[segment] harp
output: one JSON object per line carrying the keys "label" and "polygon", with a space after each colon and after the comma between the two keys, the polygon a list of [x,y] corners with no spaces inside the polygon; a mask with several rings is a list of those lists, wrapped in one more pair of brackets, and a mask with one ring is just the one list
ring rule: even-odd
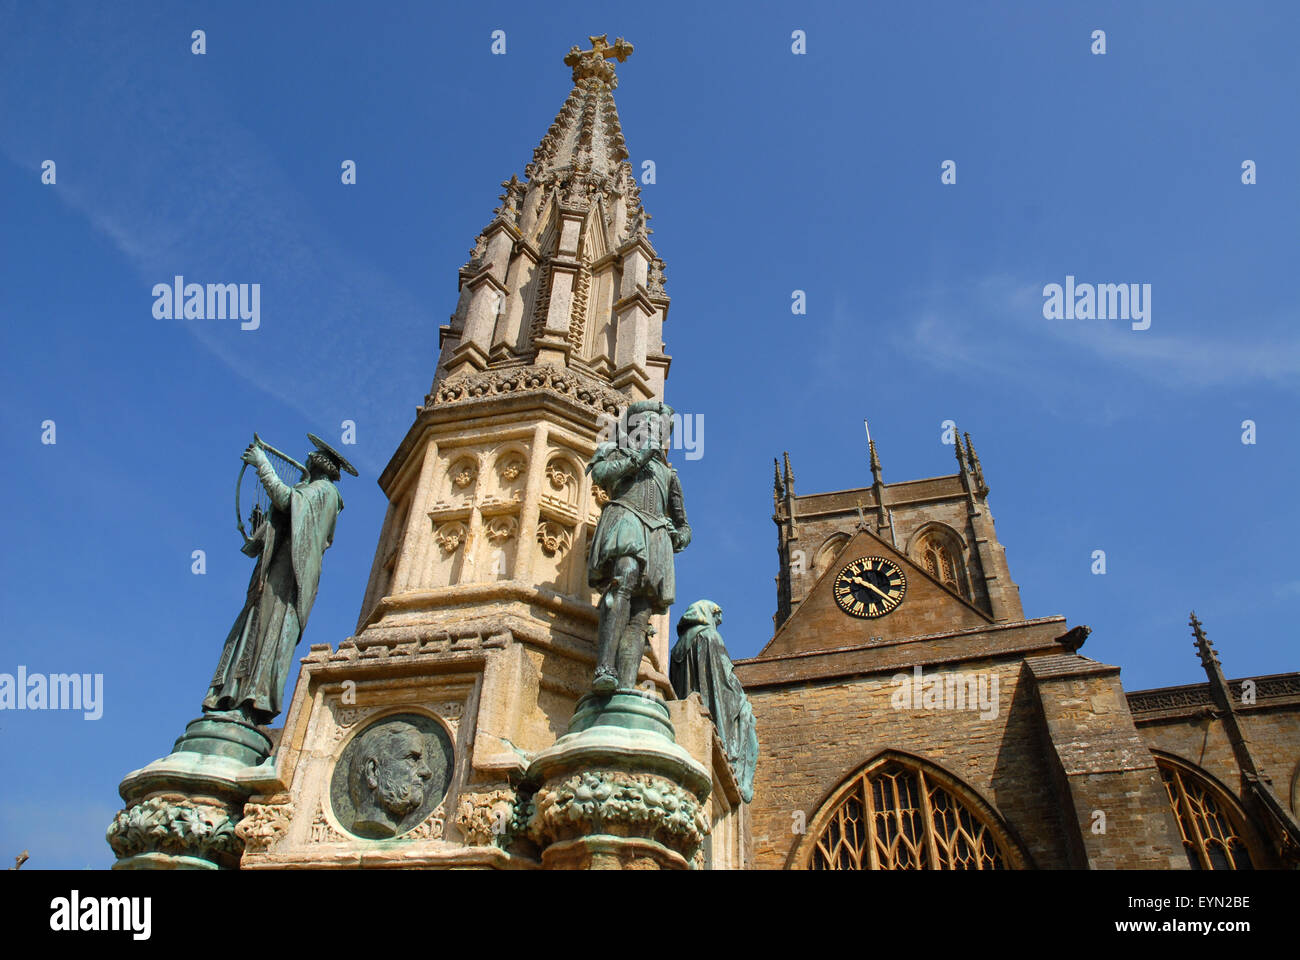
{"label": "harp", "polygon": [[[246,471],[249,464],[242,461],[236,485],[236,510],[237,528],[243,537],[246,550],[269,515],[270,501],[269,495],[255,473],[246,481]],[[263,450],[281,481],[291,486],[299,482],[307,476],[307,468],[291,457],[266,443],[255,433],[254,444]],[[247,518],[253,537],[245,530],[242,502],[249,502],[253,504]],[[245,496],[245,487],[250,488]]]}

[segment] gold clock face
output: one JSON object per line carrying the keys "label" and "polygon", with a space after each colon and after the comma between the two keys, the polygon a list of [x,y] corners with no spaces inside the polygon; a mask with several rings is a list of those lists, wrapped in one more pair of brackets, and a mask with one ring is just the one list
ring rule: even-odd
{"label": "gold clock face", "polygon": [[850,562],[837,575],[833,587],[836,603],[845,613],[859,618],[872,619],[887,615],[901,604],[906,592],[906,578],[900,567],[891,560],[880,557],[863,557]]}

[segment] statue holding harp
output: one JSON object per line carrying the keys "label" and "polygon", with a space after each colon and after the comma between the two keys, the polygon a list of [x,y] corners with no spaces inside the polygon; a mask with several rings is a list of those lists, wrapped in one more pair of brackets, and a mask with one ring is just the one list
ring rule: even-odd
{"label": "statue holding harp", "polygon": [[[243,553],[257,560],[249,584],[245,603],[229,633],[203,705],[204,714],[242,720],[252,725],[269,723],[281,712],[283,691],[298,644],[316,596],[324,551],[331,545],[337,515],[344,507],[336,485],[342,469],[356,477],[357,471],[342,455],[312,433],[307,436],[316,448],[303,465],[270,446],[256,436],[244,453],[236,494],[237,526],[244,538]],[[245,530],[239,490],[248,466],[256,470],[258,501],[250,513],[251,535]]]}

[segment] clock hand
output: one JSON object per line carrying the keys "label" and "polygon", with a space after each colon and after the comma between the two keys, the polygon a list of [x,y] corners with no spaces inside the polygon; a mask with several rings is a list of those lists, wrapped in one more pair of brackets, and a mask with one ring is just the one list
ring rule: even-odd
{"label": "clock hand", "polygon": [[855,576],[851,580],[860,585],[865,586],[877,593],[878,595],[887,600],[891,599],[889,596],[873,584],[860,578]]}

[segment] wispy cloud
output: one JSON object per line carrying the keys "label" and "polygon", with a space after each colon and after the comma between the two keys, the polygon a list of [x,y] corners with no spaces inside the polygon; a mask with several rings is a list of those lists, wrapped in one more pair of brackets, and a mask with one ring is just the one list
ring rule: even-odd
{"label": "wispy cloud", "polygon": [[1300,597],[1300,579],[1289,581],[1276,585],[1273,591],[1276,599],[1284,600],[1293,598]]}
{"label": "wispy cloud", "polygon": [[[393,352],[390,331],[419,329],[429,324],[428,309],[357,252],[334,241],[270,150],[214,95],[158,77],[148,84],[122,63],[139,65],[139,51],[114,45],[117,34],[80,21],[67,29],[92,35],[72,47],[101,62],[88,69],[104,78],[94,89],[67,90],[56,74],[18,59],[2,71],[10,109],[0,108],[0,150],[36,178],[42,160],[55,153],[59,159],[57,197],[109,238],[141,278],[140,314],[143,321],[180,323],[217,357],[251,384],[309,418],[335,429],[343,418],[377,423],[420,400],[409,389],[421,358],[430,375],[435,358]],[[237,321],[204,320],[153,321],[151,287],[178,274],[195,283],[261,283],[261,328],[242,332]],[[64,107],[70,102],[82,103],[81,113],[71,117]]]}
{"label": "wispy cloud", "polygon": [[[933,289],[914,315],[898,325],[897,346],[916,359],[948,370],[1021,382],[1050,383],[1059,391],[1078,379],[1080,368],[1090,362],[1101,372],[1123,373],[1174,390],[1191,390],[1224,385],[1250,385],[1265,382],[1290,388],[1300,385],[1300,337],[1293,323],[1235,324],[1221,337],[1180,332],[1194,325],[1161,306],[1157,288],[1152,329],[1134,331],[1126,320],[1047,320],[1042,317],[1042,284],[998,275],[965,285]],[[1246,329],[1257,331],[1252,339],[1242,333]]]}

